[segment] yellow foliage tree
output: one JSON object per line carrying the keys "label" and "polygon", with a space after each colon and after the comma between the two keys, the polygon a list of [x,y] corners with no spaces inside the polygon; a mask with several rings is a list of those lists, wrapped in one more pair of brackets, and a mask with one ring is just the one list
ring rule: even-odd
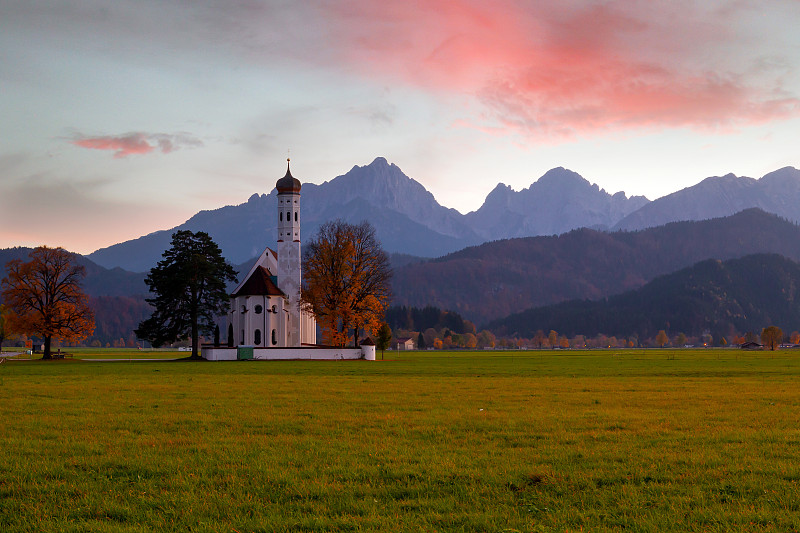
{"label": "yellow foliage tree", "polygon": [[464,339],[464,345],[467,349],[468,348],[472,349],[477,347],[477,336],[472,333],[467,333],[463,335]]}
{"label": "yellow foliage tree", "polygon": [[8,328],[18,333],[41,336],[44,340],[44,350],[43,359],[50,359],[52,339],[74,342],[84,339],[93,333],[95,328],[94,315],[88,304],[88,298],[82,291],[80,283],[85,274],[84,266],[73,264],[73,255],[62,248],[51,248],[42,246],[35,249],[29,254],[31,260],[26,262],[16,259],[6,264],[7,277],[2,280],[2,297],[10,311],[7,317]]}
{"label": "yellow foliage tree", "polygon": [[765,346],[769,346],[770,350],[774,351],[777,346],[781,343],[783,336],[783,332],[779,327],[775,326],[768,326],[762,330],[761,336],[762,344]]}
{"label": "yellow foliage tree", "polygon": [[665,331],[661,330],[657,333],[655,341],[660,346],[658,347],[663,347],[668,341],[669,340],[667,335]]}
{"label": "yellow foliage tree", "polygon": [[323,341],[334,346],[344,346],[352,333],[354,345],[358,345],[358,333],[363,330],[372,335],[376,334],[382,322],[385,310],[391,299],[390,279],[392,274],[387,254],[382,250],[376,237],[374,228],[366,222],[356,225],[337,220],[322,225],[317,235],[306,245],[303,260],[303,287],[301,291],[301,303],[305,309],[313,313],[320,325]]}
{"label": "yellow foliage tree", "polygon": [[551,348],[555,348],[557,346],[558,336],[557,332],[555,330],[551,330],[548,335],[548,341]]}

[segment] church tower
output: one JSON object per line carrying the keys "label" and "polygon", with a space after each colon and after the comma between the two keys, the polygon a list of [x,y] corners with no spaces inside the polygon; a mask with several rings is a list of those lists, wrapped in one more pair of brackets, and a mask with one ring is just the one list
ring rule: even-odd
{"label": "church tower", "polygon": [[301,284],[301,254],[300,231],[300,193],[301,185],[300,181],[292,176],[289,167],[289,159],[287,159],[287,170],[285,176],[277,181],[276,185],[278,202],[277,270],[277,285],[288,297],[287,321],[286,325],[287,339],[287,346],[296,347],[301,346],[301,314],[299,304],[299,296]]}

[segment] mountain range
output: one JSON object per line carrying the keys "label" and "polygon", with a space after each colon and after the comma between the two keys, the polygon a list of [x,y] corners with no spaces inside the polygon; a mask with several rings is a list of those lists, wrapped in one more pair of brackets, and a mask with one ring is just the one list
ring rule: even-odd
{"label": "mountain range", "polygon": [[[703,221],[676,222],[645,230],[609,233],[585,228],[554,236],[507,239],[470,247],[432,260],[394,255],[394,304],[419,307],[431,305],[454,311],[480,326],[497,319],[528,309],[571,300],[601,300],[626,291],[640,288],[654,279],[707,259],[726,260],[759,253],[776,253],[800,261],[800,226],[759,209],[749,209],[732,216]],[[119,268],[107,269],[77,255],[75,259],[86,267],[87,275],[84,286],[98,315],[98,330],[95,336],[103,343],[128,337],[135,325],[149,313],[145,300],[144,274],[129,272]],[[0,249],[0,279],[4,276],[4,265],[11,259],[27,259],[29,248]],[[235,268],[241,273],[247,272],[249,261]]]}
{"label": "mountain range", "polygon": [[681,333],[692,337],[710,333],[716,343],[725,337],[731,341],[734,336],[749,332],[759,333],[765,326],[778,325],[786,334],[799,328],[800,320],[800,264],[776,254],[758,254],[725,261],[710,259],[673,273],[658,277],[640,288],[596,301],[575,300],[528,310],[490,323],[487,327],[498,335],[533,337],[538,329],[546,332],[553,330],[568,337],[583,335],[590,337],[602,334],[625,338],[635,336],[641,339],[654,338],[659,330],[664,330],[670,335]]}
{"label": "mountain range", "polygon": [[[489,240],[523,236],[557,234],[579,227],[608,228],[649,201],[643,197],[627,198],[624,193],[610,194],[571,171],[561,168],[551,170],[528,188],[517,193],[501,183],[489,194],[482,208],[466,215],[440,205],[428,190],[383,158],[378,158],[366,166],[354,166],[348,173],[321,184],[305,183],[302,188],[303,240],[315,234],[320,224],[337,217],[349,222],[370,221],[386,251],[425,257],[435,257]],[[131,271],[145,271],[155,265],[170,242],[171,234],[178,230],[207,231],[221,247],[226,258],[233,263],[245,263],[276,241],[274,217],[277,199],[275,190],[267,194],[253,194],[246,203],[198,213],[179,226],[95,251],[88,257],[98,264],[109,268],[118,266]]]}
{"label": "mountain range", "polygon": [[[465,215],[439,204],[431,193],[384,158],[379,157],[367,166],[355,166],[347,173],[320,184],[305,183],[302,189],[303,215],[303,240],[315,234],[320,224],[338,217],[349,222],[371,221],[386,252],[425,257],[436,257],[484,242],[510,238],[562,234],[578,228],[602,230],[637,230],[682,220],[701,220],[730,215],[750,207],[757,207],[793,221],[800,220],[800,171],[789,166],[757,179],[729,175],[708,178],[697,184],[651,202],[643,196],[628,197],[623,191],[611,195],[574,172],[560,167],[552,169],[525,189],[516,191],[501,183],[491,191],[480,208]],[[276,241],[274,216],[277,200],[275,190],[267,194],[254,194],[244,203],[198,213],[179,226],[95,251],[87,256],[100,266],[143,272],[154,266],[169,245],[172,232],[183,229],[208,232],[221,247],[226,258],[234,264],[245,263]]]}
{"label": "mountain range", "polygon": [[710,177],[693,186],[678,191],[648,203],[623,218],[613,226],[612,230],[633,230],[659,226],[675,221],[686,220],[701,220],[722,217],[734,214],[748,208],[757,207],[769,213],[773,213],[792,221],[800,221],[800,170],[789,166],[764,175],[760,180],[731,174],[719,177]]}

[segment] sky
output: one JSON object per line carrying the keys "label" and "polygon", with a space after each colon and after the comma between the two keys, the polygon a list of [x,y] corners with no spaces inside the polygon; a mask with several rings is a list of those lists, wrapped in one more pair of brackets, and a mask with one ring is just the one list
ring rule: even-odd
{"label": "sky", "polygon": [[243,203],[254,193],[269,193],[284,172],[287,153],[292,159],[292,174],[303,182],[322,183],[382,155],[425,186],[441,204],[465,213],[478,208],[498,182],[518,190],[528,187],[549,169],[563,165],[611,193],[621,191],[654,199],[712,176],[732,173],[756,178],[784,166],[800,167],[800,0],[664,1],[492,0],[311,0],[303,1],[218,0],[20,0],[0,0],[0,247],[58,245],[81,254],[182,223],[199,210]]}

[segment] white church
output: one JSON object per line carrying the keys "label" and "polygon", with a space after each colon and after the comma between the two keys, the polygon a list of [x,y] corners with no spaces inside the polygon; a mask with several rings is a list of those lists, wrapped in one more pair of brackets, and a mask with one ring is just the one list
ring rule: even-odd
{"label": "white church", "polygon": [[204,346],[201,355],[209,360],[266,359],[375,359],[375,346],[369,344],[356,348],[325,347],[316,344],[317,325],[314,316],[300,307],[301,273],[300,194],[301,182],[292,176],[287,160],[286,175],[277,181],[277,252],[267,247],[247,274],[232,293],[228,315],[228,347]]}

